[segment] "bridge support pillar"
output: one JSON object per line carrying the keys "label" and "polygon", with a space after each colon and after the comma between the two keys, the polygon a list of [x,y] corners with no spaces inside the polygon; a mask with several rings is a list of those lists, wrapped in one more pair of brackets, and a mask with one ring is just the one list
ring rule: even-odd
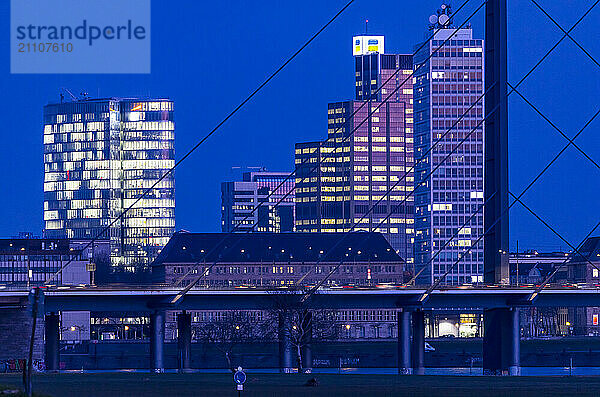
{"label": "bridge support pillar", "polygon": [[425,371],[424,366],[425,334],[424,312],[420,310],[417,310],[412,313],[412,350],[411,354],[412,358],[412,373],[416,375],[424,375]]}
{"label": "bridge support pillar", "polygon": [[191,314],[184,311],[178,315],[177,319],[178,339],[178,370],[183,373],[191,371],[190,360],[191,362],[191,344],[192,340],[191,323]]}
{"label": "bridge support pillar", "polygon": [[398,347],[398,374],[403,375],[407,375],[412,373],[411,362],[411,343],[410,339],[411,313],[404,309],[397,313]]}
{"label": "bridge support pillar", "polygon": [[304,314],[302,329],[304,331],[302,344],[301,348],[302,364],[302,368],[304,373],[312,373],[312,314],[310,311],[306,311]]}
{"label": "bridge support pillar", "polygon": [[505,338],[507,342],[506,350],[505,354],[507,358],[508,374],[511,376],[521,376],[520,355],[520,333],[519,308],[511,308],[507,314],[507,325],[505,329],[506,334]]}
{"label": "bridge support pillar", "polygon": [[498,308],[484,310],[484,330],[483,353],[483,365],[484,375],[507,375],[516,376],[520,375],[520,335],[519,312],[518,308]]}
{"label": "bridge support pillar", "polygon": [[52,313],[45,316],[45,360],[46,370],[52,372],[58,372],[60,368],[60,318],[58,313]]}
{"label": "bridge support pillar", "polygon": [[279,314],[278,325],[279,349],[279,365],[280,373],[291,373],[293,369],[291,334],[291,321],[289,313],[284,312]]}
{"label": "bridge support pillar", "polygon": [[164,311],[156,311],[150,315],[150,361],[151,359],[150,368],[153,373],[164,373],[164,334],[165,330],[164,317]]}

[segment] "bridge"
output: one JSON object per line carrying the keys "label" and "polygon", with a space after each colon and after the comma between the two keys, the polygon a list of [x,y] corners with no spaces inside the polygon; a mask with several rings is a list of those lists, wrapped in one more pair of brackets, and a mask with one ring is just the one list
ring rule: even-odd
{"label": "bridge", "polygon": [[[484,342],[484,355],[496,355],[502,359],[504,371],[517,376],[520,372],[520,343],[519,308],[532,306],[539,307],[569,306],[573,307],[600,306],[600,286],[579,285],[513,288],[494,285],[470,287],[465,286],[430,289],[410,287],[368,288],[321,288],[310,296],[310,307],[334,309],[398,309],[398,370],[400,374],[424,374],[424,346],[425,332],[424,311],[439,309],[476,309],[484,311],[484,316],[494,316],[499,319],[499,327],[485,329]],[[163,351],[165,310],[182,310],[178,317],[178,336],[181,371],[190,371],[191,337],[191,316],[188,310],[268,310],[275,307],[278,297],[306,297],[306,291],[283,288],[264,289],[254,288],[218,289],[190,289],[182,299],[176,299],[181,290],[170,287],[114,287],[66,286],[45,289],[40,314],[45,314],[45,345],[47,370],[59,370],[60,319],[58,313],[62,311],[131,311],[148,313],[151,323],[150,337],[151,355],[150,367],[156,372],[164,371]],[[281,326],[286,320],[285,310],[279,313],[280,371],[289,373],[293,367],[292,351],[289,336]],[[30,292],[25,290],[4,291],[0,292],[0,306],[28,306]]]}

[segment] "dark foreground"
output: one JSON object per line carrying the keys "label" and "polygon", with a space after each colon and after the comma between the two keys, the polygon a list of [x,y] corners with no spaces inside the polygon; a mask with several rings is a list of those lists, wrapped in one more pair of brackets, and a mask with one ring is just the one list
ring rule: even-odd
{"label": "dark foreground", "polygon": [[[478,377],[364,375],[315,375],[319,383],[316,387],[303,386],[311,376],[307,375],[249,374],[242,397],[259,396],[279,396],[292,397],[301,396],[322,397],[345,396],[397,396],[401,395],[416,396],[554,396],[600,396],[600,377]],[[136,373],[106,373],[104,374],[79,374],[37,375],[34,379],[34,391],[43,395],[54,396],[211,396],[223,397],[238,396],[231,376],[223,374],[169,374],[155,375]],[[20,386],[20,377],[16,375],[0,375],[0,384]]]}

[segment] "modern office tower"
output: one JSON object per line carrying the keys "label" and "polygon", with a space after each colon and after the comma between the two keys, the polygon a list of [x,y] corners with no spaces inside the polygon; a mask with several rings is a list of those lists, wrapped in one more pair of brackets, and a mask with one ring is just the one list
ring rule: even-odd
{"label": "modern office tower", "polygon": [[222,213],[221,232],[289,232],[294,231],[295,213],[294,190],[294,178],[289,176],[290,173],[262,171],[245,172],[241,181],[223,182],[221,185]]}
{"label": "modern office tower", "polygon": [[[145,270],[175,230],[174,176],[169,174],[155,186],[154,185],[174,164],[174,137],[173,102],[165,99],[130,99],[109,98],[79,100],[63,103],[50,104],[44,107],[44,208],[45,238],[91,239],[98,237],[110,240],[112,270],[127,273]],[[107,234],[101,232],[112,223]],[[130,205],[134,207],[121,216]],[[145,191],[152,187],[151,191],[144,196]]]}
{"label": "modern office tower", "polygon": [[[440,17],[440,21],[445,21],[446,25],[437,24],[431,27],[435,34],[414,57],[415,79],[414,93],[415,129],[415,230],[415,262],[417,271],[423,270],[418,283],[431,284],[449,269],[460,258],[460,262],[442,282],[446,284],[474,283],[483,281],[483,239],[468,253],[464,253],[483,233],[483,210],[477,211],[483,203],[483,113],[484,105],[483,100],[478,101],[484,90],[484,40],[474,39],[472,28],[461,29],[445,28],[451,24],[449,17]],[[454,124],[474,103],[477,103],[459,123]],[[470,223],[461,227],[473,213],[477,213]],[[456,150],[446,161],[442,160],[457,146]],[[456,234],[445,250],[440,249]],[[467,137],[463,144],[458,143]]]}
{"label": "modern office tower", "polygon": [[[414,180],[412,169],[413,157],[412,71],[412,55],[385,54],[373,51],[383,51],[383,37],[378,35],[380,46],[361,50],[354,48],[356,67],[356,100],[328,104],[328,139],[321,142],[298,143],[295,148],[296,178],[296,230],[307,232],[347,232],[357,223],[353,230],[380,231],[410,267],[413,260],[413,198],[405,196],[413,190]],[[368,42],[374,38],[355,37],[354,42]]]}

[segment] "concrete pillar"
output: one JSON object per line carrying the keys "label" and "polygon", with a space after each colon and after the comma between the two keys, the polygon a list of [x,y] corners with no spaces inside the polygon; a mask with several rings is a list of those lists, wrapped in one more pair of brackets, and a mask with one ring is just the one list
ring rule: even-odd
{"label": "concrete pillar", "polygon": [[485,309],[483,314],[484,318],[483,358],[483,375],[502,375],[502,355],[501,351],[502,331],[502,309]]}
{"label": "concrete pillar", "polygon": [[293,368],[291,334],[291,320],[288,313],[284,312],[279,314],[278,334],[279,338],[279,368],[281,373],[291,373]]}
{"label": "concrete pillar", "polygon": [[191,323],[191,314],[184,311],[177,316],[178,341],[178,367],[180,372],[190,372],[191,368],[190,364],[191,358],[191,344],[192,340]]}
{"label": "concrete pillar", "polygon": [[519,310],[518,308],[512,308],[507,310],[506,319],[506,341],[504,351],[504,355],[509,376],[520,376],[521,372],[520,361],[520,333]]}
{"label": "concrete pillar", "polygon": [[418,375],[424,375],[425,372],[424,367],[425,333],[424,314],[423,310],[418,310],[412,313],[412,364],[413,374]]}
{"label": "concrete pillar", "polygon": [[58,313],[52,313],[45,316],[45,360],[46,370],[52,372],[57,372],[60,368],[60,318]]}
{"label": "concrete pillar", "polygon": [[164,373],[164,334],[165,330],[164,317],[164,311],[156,311],[150,315],[150,368],[153,373]]}
{"label": "concrete pillar", "polygon": [[398,373],[402,375],[407,375],[412,373],[411,364],[411,344],[410,337],[411,313],[405,309],[397,313],[397,328],[398,332],[397,336],[398,340]]}
{"label": "concrete pillar", "polygon": [[520,375],[520,335],[519,312],[518,308],[497,308],[484,310],[484,329],[483,352],[483,363],[484,375],[511,375],[516,376]]}
{"label": "concrete pillar", "polygon": [[302,344],[301,349],[302,361],[302,365],[304,373],[312,373],[312,314],[309,310],[304,313],[302,328],[304,331]]}

